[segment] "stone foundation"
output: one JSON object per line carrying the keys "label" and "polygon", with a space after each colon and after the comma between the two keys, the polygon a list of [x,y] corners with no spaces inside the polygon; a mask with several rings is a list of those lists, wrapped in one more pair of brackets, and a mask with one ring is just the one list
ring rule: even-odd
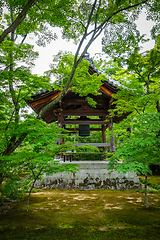
{"label": "stone foundation", "polygon": [[75,162],[75,161],[71,163],[69,162],[65,162],[69,164],[75,163],[73,164],[78,164],[79,166],[80,171],[76,173],[58,173],[54,174],[51,176],[44,176],[44,178],[40,181],[41,180],[36,181],[35,186],[35,188],[54,189],[60,189],[64,188],[75,189],[117,189],[121,190],[134,189],[141,189],[141,184],[135,172],[129,172],[126,174],[119,173],[115,171],[111,172],[107,170],[108,165],[108,161],[79,161]]}

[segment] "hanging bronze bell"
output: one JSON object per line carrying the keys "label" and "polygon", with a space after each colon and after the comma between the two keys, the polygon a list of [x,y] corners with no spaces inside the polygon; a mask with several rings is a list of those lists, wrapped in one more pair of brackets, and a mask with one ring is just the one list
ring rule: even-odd
{"label": "hanging bronze bell", "polygon": [[79,136],[85,137],[86,136],[90,136],[90,128],[89,124],[85,125],[79,125]]}

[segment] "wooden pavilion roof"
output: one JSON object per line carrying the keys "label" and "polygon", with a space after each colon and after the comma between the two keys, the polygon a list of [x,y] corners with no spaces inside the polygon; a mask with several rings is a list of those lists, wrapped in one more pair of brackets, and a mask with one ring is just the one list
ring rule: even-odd
{"label": "wooden pavilion roof", "polygon": [[[102,82],[102,84],[99,89],[100,95],[95,96],[89,93],[88,96],[93,98],[93,100],[97,102],[96,108],[90,106],[85,97],[81,97],[70,90],[68,90],[65,96],[61,100],[61,101],[51,108],[44,114],[42,118],[46,123],[50,123],[58,120],[58,114],[63,113],[64,119],[69,116],[98,116],[101,120],[105,120],[107,115],[110,113],[108,111],[111,107],[110,102],[112,98],[112,94],[116,93],[120,84],[116,81],[108,77],[108,80]],[[58,97],[61,92],[60,90],[54,90],[48,91],[41,90],[37,93],[32,96],[32,100],[26,100],[27,104],[38,114],[42,108],[52,101]],[[93,64],[93,60],[91,60],[91,64],[88,71],[91,75],[94,73],[100,74]],[[124,119],[128,114],[124,114],[120,117],[116,116],[113,117],[113,122],[118,123]],[[113,104],[112,107],[113,109]]]}

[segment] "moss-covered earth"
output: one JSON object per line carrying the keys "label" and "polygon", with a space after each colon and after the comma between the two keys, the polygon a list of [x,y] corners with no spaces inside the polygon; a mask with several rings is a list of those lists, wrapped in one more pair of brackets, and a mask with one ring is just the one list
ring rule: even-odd
{"label": "moss-covered earth", "polygon": [[3,240],[33,240],[44,239],[48,240],[52,239],[59,240],[77,240],[90,239],[94,240],[115,239],[121,240],[130,239],[146,239],[150,240],[153,239],[157,240],[160,239],[160,193],[149,194],[149,199],[150,209],[145,209],[144,194],[133,190],[122,191],[114,190],[43,190],[43,191],[31,194],[30,207],[28,213],[26,210],[26,203],[27,197],[19,203],[13,202],[9,202],[2,206],[1,205],[0,222],[0,239]]}
{"label": "moss-covered earth", "polygon": [[[149,177],[148,175],[147,181],[154,184],[160,185],[160,176],[156,176],[150,175]],[[145,180],[145,176],[140,176],[140,178]]]}

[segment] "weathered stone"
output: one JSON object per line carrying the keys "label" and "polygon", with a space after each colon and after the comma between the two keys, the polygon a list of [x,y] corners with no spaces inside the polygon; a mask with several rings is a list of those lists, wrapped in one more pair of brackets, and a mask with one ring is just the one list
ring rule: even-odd
{"label": "weathered stone", "polygon": [[[35,186],[35,188],[51,188],[53,189],[62,188],[89,189],[117,189],[121,190],[130,189],[141,189],[141,184],[135,172],[129,172],[125,174],[119,173],[115,171],[111,172],[107,170],[108,165],[107,161],[81,161],[75,162],[73,162],[79,164],[79,169],[80,171],[76,173],[57,173],[51,176],[44,176],[44,178],[40,181],[36,181]],[[69,161],[68,164],[72,164]]]}

